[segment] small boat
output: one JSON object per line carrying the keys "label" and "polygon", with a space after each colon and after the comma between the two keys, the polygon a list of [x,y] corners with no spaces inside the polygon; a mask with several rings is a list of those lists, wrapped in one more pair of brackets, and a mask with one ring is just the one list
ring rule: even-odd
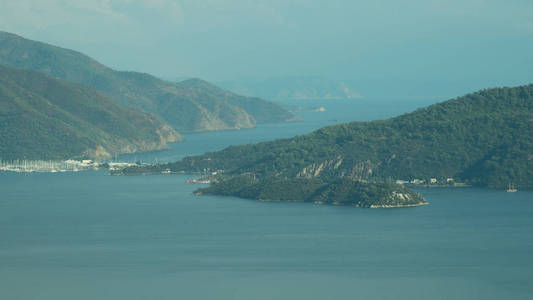
{"label": "small boat", "polygon": [[509,193],[513,193],[519,191],[516,188],[513,184],[509,184],[508,187],[507,192]]}

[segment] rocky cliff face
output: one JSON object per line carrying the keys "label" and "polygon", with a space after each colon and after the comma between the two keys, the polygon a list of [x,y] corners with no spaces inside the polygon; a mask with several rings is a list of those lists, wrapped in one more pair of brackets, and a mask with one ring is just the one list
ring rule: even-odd
{"label": "rocky cliff face", "polygon": [[428,204],[420,195],[415,193],[411,191],[391,191],[388,196],[385,197],[379,201],[375,204],[370,204],[367,208],[391,208],[408,207],[419,206]]}
{"label": "rocky cliff face", "polygon": [[374,164],[369,160],[353,162],[354,161],[345,160],[342,156],[338,156],[334,159],[326,160],[322,162],[312,164],[304,168],[296,174],[296,177],[311,178],[349,178],[355,180],[365,180],[372,177],[374,171],[378,166],[378,164]]}

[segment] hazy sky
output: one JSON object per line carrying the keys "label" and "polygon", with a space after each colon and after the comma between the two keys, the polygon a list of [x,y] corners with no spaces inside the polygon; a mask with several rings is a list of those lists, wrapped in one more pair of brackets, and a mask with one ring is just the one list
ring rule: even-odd
{"label": "hazy sky", "polygon": [[381,86],[385,89],[408,85],[413,90],[435,86],[441,89],[469,90],[498,85],[510,85],[533,82],[533,0],[374,0],[370,1],[345,0],[279,0],[261,1],[239,0],[3,0],[0,6],[0,29],[83,52],[114,68],[147,72],[164,77],[194,76],[214,81],[306,75],[323,76],[329,78],[352,80],[364,90]]}

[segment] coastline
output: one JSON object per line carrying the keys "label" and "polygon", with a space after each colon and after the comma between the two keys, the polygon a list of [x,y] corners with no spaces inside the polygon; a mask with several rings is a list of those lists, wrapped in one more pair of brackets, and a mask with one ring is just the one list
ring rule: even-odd
{"label": "coastline", "polygon": [[397,205],[372,205],[369,207],[368,208],[376,209],[383,208],[401,208],[412,207],[416,207],[428,205],[430,204],[429,202],[426,202],[422,203],[413,204]]}
{"label": "coastline", "polygon": [[195,196],[201,196],[208,195],[206,196],[228,197],[232,197],[249,200],[268,203],[308,203],[317,205],[340,206],[360,208],[378,209],[381,208],[403,208],[424,206],[430,204],[428,201],[414,204],[396,205],[378,205],[362,206],[356,203],[344,203],[333,201],[334,202],[315,201],[311,202],[302,200],[274,200],[264,199],[246,198],[234,195],[228,195],[209,193],[194,191],[193,194]]}
{"label": "coastline", "polygon": [[135,165],[134,163],[120,162],[106,162],[102,163],[91,160],[75,160],[53,161],[45,161],[41,160],[29,161],[22,161],[19,160],[11,162],[4,162],[0,161],[0,172],[32,173],[47,173],[70,172],[74,172],[96,170],[109,170],[111,171],[118,170]]}

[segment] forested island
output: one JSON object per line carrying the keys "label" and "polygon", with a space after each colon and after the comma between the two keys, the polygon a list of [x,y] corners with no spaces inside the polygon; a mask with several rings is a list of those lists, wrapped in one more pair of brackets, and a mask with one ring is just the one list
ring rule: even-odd
{"label": "forested island", "polygon": [[[433,105],[393,118],[368,122],[355,122],[326,127],[305,135],[250,145],[232,146],[220,151],[189,157],[177,162],[126,168],[120,174],[191,172],[215,174],[214,180],[218,183],[200,193],[228,194],[249,198],[262,198],[249,191],[259,187],[270,180],[286,179],[314,179],[326,184],[332,184],[341,179],[350,179],[345,184],[356,182],[375,184],[386,182],[462,182],[477,186],[504,189],[511,183],[521,189],[529,189],[533,186],[533,85],[510,88],[498,88],[488,89]],[[238,192],[224,187],[232,184],[232,178],[251,173],[257,182]],[[300,185],[287,184],[283,189],[298,190]],[[306,194],[297,199],[314,199],[314,194],[307,198]],[[284,199],[284,194],[290,191],[283,191],[278,198]]]}

